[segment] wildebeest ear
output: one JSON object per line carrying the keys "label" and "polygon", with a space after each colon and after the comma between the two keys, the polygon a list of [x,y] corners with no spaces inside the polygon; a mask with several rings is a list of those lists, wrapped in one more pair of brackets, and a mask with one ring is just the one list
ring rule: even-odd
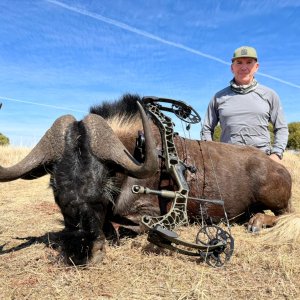
{"label": "wildebeest ear", "polygon": [[76,121],[74,117],[70,115],[66,115],[59,118],[55,121],[51,127],[45,134],[38,143],[26,157],[18,163],[13,166],[5,168],[0,166],[0,182],[10,181],[21,178],[29,179],[36,175],[38,177],[47,174],[47,168],[53,163],[61,158],[63,154],[65,147],[65,136],[68,129],[72,124]]}
{"label": "wildebeest ear", "polygon": [[115,164],[122,168],[127,173],[131,176],[137,178],[146,178],[153,175],[158,170],[158,160],[153,135],[146,115],[140,103],[138,105],[141,114],[145,136],[145,162],[142,164],[138,163],[131,155],[123,144],[103,118],[97,115],[93,114],[88,115],[83,121],[88,135],[92,153],[102,161]]}

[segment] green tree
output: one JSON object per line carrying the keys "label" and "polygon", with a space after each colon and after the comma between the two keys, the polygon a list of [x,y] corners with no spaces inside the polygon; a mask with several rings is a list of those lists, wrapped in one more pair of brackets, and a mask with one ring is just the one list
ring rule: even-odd
{"label": "green tree", "polygon": [[9,145],[9,138],[4,135],[1,133],[0,134],[0,145]]}
{"label": "green tree", "polygon": [[299,150],[300,148],[300,122],[293,122],[288,124],[289,134],[288,142],[287,147],[288,149]]}

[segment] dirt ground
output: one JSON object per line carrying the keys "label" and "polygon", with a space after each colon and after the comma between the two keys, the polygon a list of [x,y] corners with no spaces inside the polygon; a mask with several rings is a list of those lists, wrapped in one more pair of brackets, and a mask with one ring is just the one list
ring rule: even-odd
{"label": "dirt ground", "polygon": [[[292,224],[286,227],[278,225],[278,230],[265,230],[266,234],[256,235],[247,233],[244,226],[236,225],[232,226],[231,231],[235,241],[235,249],[231,260],[220,268],[212,268],[195,257],[186,256],[153,247],[147,241],[147,235],[142,235],[136,238],[122,240],[119,247],[106,245],[106,257],[103,263],[96,266],[82,268],[63,264],[59,251],[49,246],[49,234],[63,229],[62,218],[53,198],[48,176],[32,181],[19,180],[8,183],[0,183],[0,299],[146,299],[296,299],[300,298],[300,155],[286,153],[283,162],[292,174],[293,182],[293,204],[296,212]],[[0,165],[11,165],[25,155],[28,150],[3,147],[0,151]],[[189,241],[194,241],[199,227],[191,226],[179,230]]]}

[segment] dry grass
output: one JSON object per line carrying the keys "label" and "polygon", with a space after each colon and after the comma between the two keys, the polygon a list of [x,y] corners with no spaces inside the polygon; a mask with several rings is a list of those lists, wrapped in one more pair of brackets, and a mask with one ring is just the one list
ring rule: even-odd
{"label": "dry grass", "polygon": [[[1,214],[0,227],[0,299],[7,299],[203,299],[300,299],[300,242],[298,238],[294,241],[276,242],[276,231],[272,243],[260,241],[261,237],[247,234],[243,226],[233,226],[232,231],[235,241],[235,251],[231,261],[221,268],[217,269],[212,268],[194,258],[159,250],[149,246],[145,235],[132,239],[123,240],[120,247],[106,246],[107,254],[103,264],[96,267],[81,268],[65,266],[60,260],[59,253],[50,247],[46,247],[47,233],[60,230],[62,217],[54,202],[51,189],[48,188],[48,176],[32,181],[20,180],[8,183],[1,183],[0,210]],[[294,226],[299,226],[300,200],[300,157],[296,155],[286,154],[283,162],[293,175],[293,203],[298,217]],[[14,149],[10,147],[0,147],[0,165],[10,165],[26,155],[29,149]],[[197,228],[192,226],[181,230],[192,242],[195,238]],[[281,227],[287,230],[283,219]]]}

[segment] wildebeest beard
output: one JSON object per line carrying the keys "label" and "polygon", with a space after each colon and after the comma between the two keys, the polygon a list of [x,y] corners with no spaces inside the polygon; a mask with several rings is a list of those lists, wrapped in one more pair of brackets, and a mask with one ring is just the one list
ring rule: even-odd
{"label": "wildebeest beard", "polygon": [[118,181],[115,172],[110,171],[117,168],[109,168],[109,165],[101,163],[91,152],[89,148],[88,137],[82,122],[74,122],[66,135],[66,148],[61,160],[54,166],[50,184],[53,190],[55,200],[60,208],[64,218],[65,228],[62,234],[62,248],[66,261],[77,265],[86,264],[88,259],[92,257],[92,248],[96,239],[100,239],[104,241],[105,237],[102,231],[105,221],[108,204],[113,203],[119,192]]}

